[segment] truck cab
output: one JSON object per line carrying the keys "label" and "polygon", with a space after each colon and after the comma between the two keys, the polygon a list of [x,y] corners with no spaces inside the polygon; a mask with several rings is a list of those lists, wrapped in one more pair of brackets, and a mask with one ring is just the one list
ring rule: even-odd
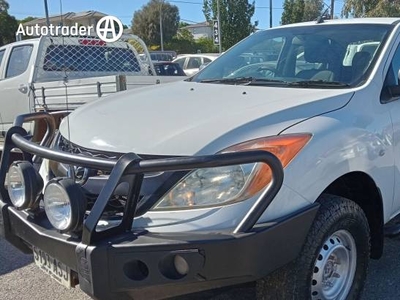
{"label": "truck cab", "polygon": [[30,40],[13,43],[0,48],[0,124],[1,128],[0,129],[2,136],[11,126],[16,116],[22,113],[26,113],[31,112],[32,102],[31,104],[29,95],[35,63],[38,51],[39,39]]}

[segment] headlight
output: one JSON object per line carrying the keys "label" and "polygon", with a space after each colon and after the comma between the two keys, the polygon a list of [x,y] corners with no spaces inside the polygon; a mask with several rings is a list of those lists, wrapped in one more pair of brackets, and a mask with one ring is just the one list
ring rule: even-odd
{"label": "headlight", "polygon": [[[203,207],[216,206],[240,201],[248,199],[261,191],[271,182],[272,174],[268,165],[261,163],[248,164],[214,168],[198,169],[191,172],[176,184],[158,203],[153,210],[198,208]],[[297,134],[295,135],[286,135],[253,140],[233,146],[220,152],[223,153],[256,150],[263,150],[268,151],[276,155],[280,160],[283,166],[287,166],[290,162],[308,142],[311,138],[311,134]]]}
{"label": "headlight", "polygon": [[51,180],[45,189],[44,200],[45,212],[51,224],[57,229],[63,232],[71,231],[72,232],[77,231],[81,229],[86,208],[86,199],[81,189],[72,179],[67,178],[59,179],[60,178]]}
{"label": "headlight", "polygon": [[29,208],[32,209],[38,207],[38,202],[39,195],[43,187],[43,180],[35,169],[32,164],[26,161],[16,161],[18,162],[13,162],[9,169],[8,174],[7,183],[7,187],[10,199],[13,205],[20,210]]}

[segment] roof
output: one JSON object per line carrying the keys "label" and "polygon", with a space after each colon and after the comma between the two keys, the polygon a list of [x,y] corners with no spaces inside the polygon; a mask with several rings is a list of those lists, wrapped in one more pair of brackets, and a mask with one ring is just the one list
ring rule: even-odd
{"label": "roof", "polygon": [[[393,24],[400,21],[400,18],[351,18],[347,19],[330,19],[326,20],[324,19],[323,23],[320,23],[321,25],[326,24],[380,24],[389,24],[387,25]],[[279,26],[282,27],[291,27],[302,26],[315,25],[317,21],[313,21],[309,22],[296,23],[285,25]]]}
{"label": "roof", "polygon": [[[50,22],[54,21],[58,21],[62,19],[64,20],[68,20],[72,21],[77,20],[84,18],[91,17],[96,17],[101,18],[108,15],[97,11],[95,11],[89,10],[91,11],[76,12],[78,13],[72,12],[68,12],[64,14],[60,15],[53,15],[48,18]],[[46,23],[46,18],[37,18],[35,19],[25,23],[22,24],[25,26],[33,26],[39,23]]]}
{"label": "roof", "polygon": [[210,27],[211,25],[206,21],[204,22],[193,24],[183,27],[183,29],[189,29],[193,28],[206,27]]}

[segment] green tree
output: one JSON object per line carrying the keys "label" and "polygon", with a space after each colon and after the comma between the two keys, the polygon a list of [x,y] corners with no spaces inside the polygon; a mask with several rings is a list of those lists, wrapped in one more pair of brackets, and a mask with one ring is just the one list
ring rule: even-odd
{"label": "green tree", "polygon": [[192,34],[189,30],[182,28],[180,28],[177,33],[165,46],[166,49],[173,50],[180,54],[187,53],[194,53],[195,51],[195,42]]}
{"label": "green tree", "polygon": [[163,38],[166,43],[172,39],[172,37],[176,35],[178,29],[179,21],[180,20],[178,7],[162,0],[150,0],[148,4],[145,5],[139,10],[134,13],[132,21],[132,32],[140,37],[149,45],[159,45],[161,40],[160,29],[160,11],[163,25]]}
{"label": "green tree", "polygon": [[214,53],[218,52],[218,48],[215,46],[212,38],[200,37],[202,38],[197,39],[196,42],[197,50],[195,51],[200,50],[201,52],[202,53]]}
{"label": "green tree", "polygon": [[311,21],[315,20],[320,16],[323,14],[324,5],[324,1],[322,0],[305,0],[305,5],[304,10],[303,17],[302,21]]}
{"label": "green tree", "polygon": [[[222,48],[226,50],[255,31],[255,28],[258,24],[257,20],[253,25],[251,19],[255,11],[255,2],[250,3],[246,0],[219,0],[220,4],[220,26],[221,32]],[[207,21],[211,23],[212,19],[217,19],[217,0],[204,0],[203,8],[203,12]]]}
{"label": "green tree", "polygon": [[9,7],[9,6],[8,2],[4,0],[0,0],[0,12],[7,11],[8,11]]}
{"label": "green tree", "polygon": [[391,1],[383,0],[345,0],[342,11],[342,15],[346,17],[398,17],[400,14],[400,1],[398,0]]}
{"label": "green tree", "polygon": [[19,23],[23,24],[24,23],[29,22],[38,18],[30,16],[29,16],[21,20],[19,20]]}
{"label": "green tree", "polygon": [[281,19],[281,24],[288,24],[315,20],[322,15],[323,11],[324,3],[322,0],[285,0],[283,4],[283,11]]}
{"label": "green tree", "polygon": [[4,0],[0,0],[0,46],[10,43],[15,41],[15,35],[18,28],[18,22],[15,17],[9,15],[8,12],[9,6],[8,2]]}

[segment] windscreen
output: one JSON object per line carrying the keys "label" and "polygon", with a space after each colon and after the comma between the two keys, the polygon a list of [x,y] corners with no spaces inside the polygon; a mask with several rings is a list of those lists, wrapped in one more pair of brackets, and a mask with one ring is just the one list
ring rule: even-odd
{"label": "windscreen", "polygon": [[250,84],[258,82],[264,85],[274,85],[285,87],[294,85],[306,88],[311,88],[320,86],[345,87],[357,85],[366,79],[375,62],[386,39],[393,27],[392,25],[370,24],[329,24],[325,23],[308,26],[286,27],[257,32],[235,46],[195,76],[192,80],[199,82],[212,82],[224,84],[229,84],[241,82]]}

